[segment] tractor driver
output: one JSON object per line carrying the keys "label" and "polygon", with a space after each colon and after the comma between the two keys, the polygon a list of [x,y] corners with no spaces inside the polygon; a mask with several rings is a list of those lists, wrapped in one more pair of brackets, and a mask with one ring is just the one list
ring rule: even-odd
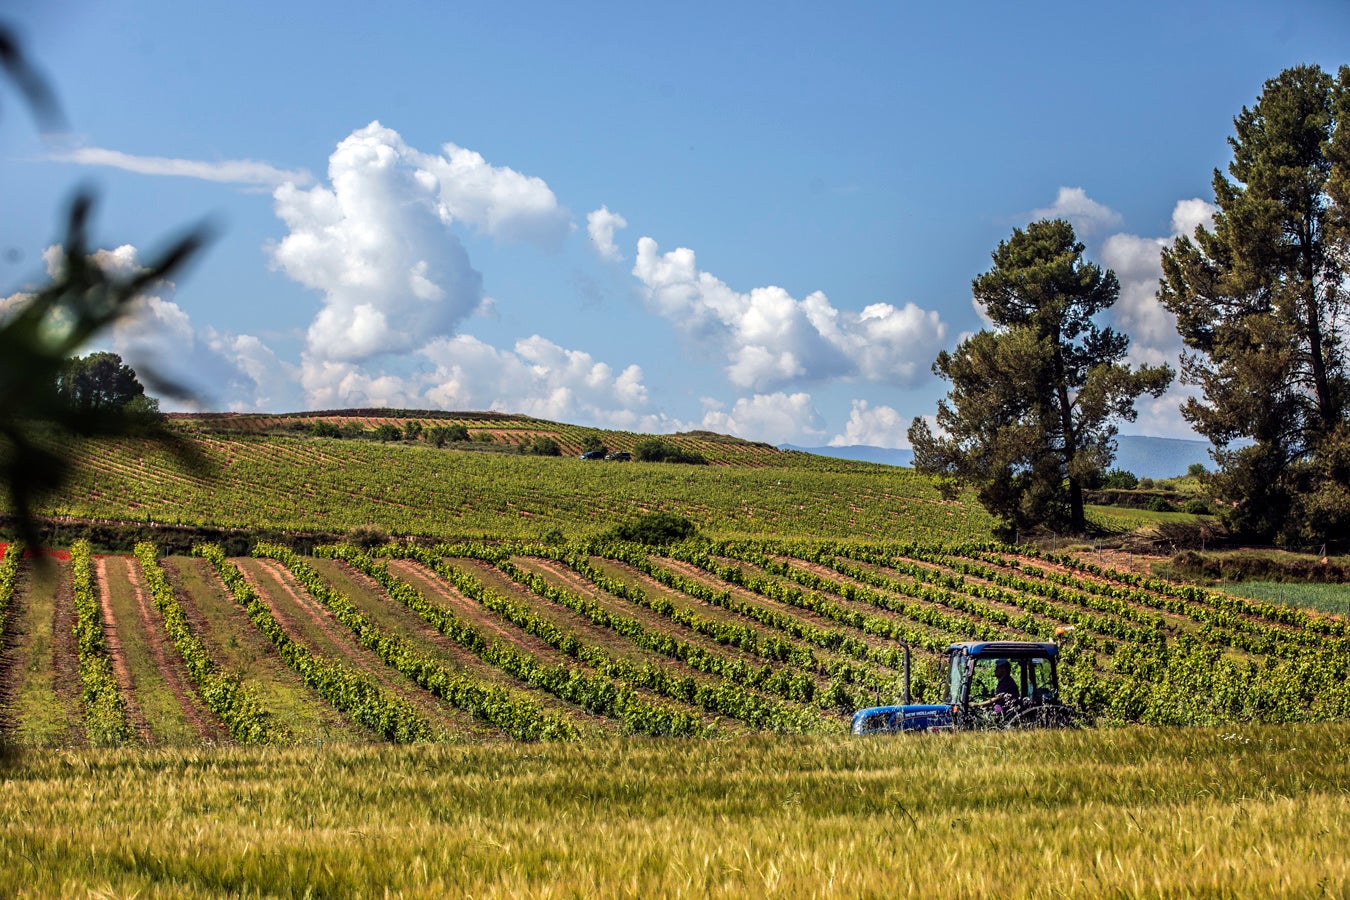
{"label": "tractor driver", "polygon": [[1011,665],[1009,660],[1001,659],[996,662],[994,673],[997,679],[995,691],[995,696],[1007,694],[1014,699],[1020,699],[1020,691],[1016,682],[1011,676]]}
{"label": "tractor driver", "polygon": [[1012,700],[1020,699],[1020,691],[1018,685],[1011,675],[1011,662],[1006,659],[998,659],[995,664],[994,673],[997,680],[993,695],[983,702],[972,705],[980,707],[997,707],[1002,708],[1000,704]]}

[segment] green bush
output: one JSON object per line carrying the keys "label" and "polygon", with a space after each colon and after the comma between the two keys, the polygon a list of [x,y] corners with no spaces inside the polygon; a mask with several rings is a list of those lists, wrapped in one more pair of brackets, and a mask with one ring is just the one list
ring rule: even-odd
{"label": "green bush", "polygon": [[342,437],[341,431],[336,423],[325,420],[314,421],[309,430],[310,436],[321,438],[338,438]]}
{"label": "green bush", "polygon": [[1107,472],[1102,484],[1103,489],[1118,490],[1132,490],[1137,488],[1140,480],[1130,471],[1119,469],[1113,469]]}
{"label": "green bush", "polygon": [[697,452],[687,450],[667,440],[657,437],[652,437],[639,442],[634,449],[635,460],[647,462],[664,462],[703,465],[707,464],[707,459]]}
{"label": "green bush", "polygon": [[519,445],[519,453],[542,456],[561,456],[561,450],[556,441],[550,437],[542,435],[536,435],[529,442]]}
{"label": "green bush", "polygon": [[1182,510],[1187,513],[1195,515],[1207,515],[1211,514],[1211,509],[1209,505],[1205,500],[1198,498],[1192,498],[1184,503]]}
{"label": "green bush", "polygon": [[380,442],[398,441],[402,439],[403,433],[397,426],[389,423],[379,425],[374,431],[373,437]]}
{"label": "green bush", "polygon": [[694,536],[697,532],[696,525],[687,518],[674,514],[662,512],[642,514],[635,520],[616,527],[612,533],[613,537],[622,540],[649,545],[663,545]]}
{"label": "green bush", "polygon": [[1170,512],[1174,511],[1173,506],[1165,499],[1161,497],[1154,497],[1146,504],[1145,509],[1149,511],[1158,512]]}

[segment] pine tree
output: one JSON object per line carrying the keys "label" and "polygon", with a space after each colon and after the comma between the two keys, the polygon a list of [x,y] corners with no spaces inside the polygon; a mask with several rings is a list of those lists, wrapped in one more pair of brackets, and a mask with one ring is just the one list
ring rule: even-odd
{"label": "pine tree", "polygon": [[1039,524],[1085,531],[1084,483],[1105,470],[1114,454],[1118,420],[1134,421],[1136,401],[1141,394],[1161,395],[1173,377],[1168,366],[1131,368],[1122,362],[1128,349],[1129,337],[1095,323],[1093,318],[1116,303],[1120,289],[1115,274],[1083,259],[1084,248],[1066,221],[1032,222],[1025,231],[1018,228],[993,254],[993,268],[972,281],[973,292],[996,327],[968,338],[953,353],[941,352],[933,371],[953,385],[948,397],[938,403],[939,436],[920,418],[908,430],[917,469],[975,484],[982,504],[1001,521],[1005,534]]}
{"label": "pine tree", "polygon": [[1320,542],[1350,526],[1350,431],[1347,427],[1347,388],[1344,340],[1347,265],[1350,246],[1350,137],[1343,126],[1350,108],[1350,68],[1342,67],[1337,80],[1313,65],[1288,69],[1266,83],[1257,104],[1235,117],[1228,176],[1215,169],[1213,187],[1217,209],[1211,230],[1202,226],[1164,251],[1160,300],[1176,317],[1179,334],[1189,351],[1182,357],[1182,380],[1202,390],[1182,407],[1185,418],[1214,444],[1220,471],[1212,484],[1230,527],[1248,538]]}

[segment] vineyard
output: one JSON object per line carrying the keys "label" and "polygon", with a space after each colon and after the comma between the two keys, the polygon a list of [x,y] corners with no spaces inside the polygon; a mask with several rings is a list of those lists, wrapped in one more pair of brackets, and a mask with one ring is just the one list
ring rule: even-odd
{"label": "vineyard", "polygon": [[80,541],[68,553],[37,555],[11,544],[0,566],[0,608],[4,624],[4,739],[21,746],[235,743],[571,741],[608,735],[725,736],[761,732],[843,734],[854,709],[894,700],[900,692],[904,645],[917,652],[914,685],[919,699],[939,699],[938,655],[950,642],[979,639],[1050,640],[1062,627],[1073,626],[1060,671],[1064,697],[1100,722],[1176,725],[1335,720],[1350,715],[1350,686],[1341,674],[1350,632],[1344,619],[1104,569],[1061,555],[983,543],[917,544],[700,538],[657,548],[606,539],[558,543],[482,541],[392,543],[367,550],[348,544],[323,545],[307,556],[278,544],[258,543],[249,557],[227,556],[217,544],[199,544],[190,556],[163,556],[148,542],[129,554],[96,554]]}
{"label": "vineyard", "polygon": [[[507,415],[423,415],[424,431],[448,422],[487,436],[458,444],[311,435],[315,417],[185,417],[174,421],[194,463],[149,440],[74,441],[75,480],[41,510],[46,548],[8,544],[0,557],[0,895],[43,896],[364,896],[375,886],[403,895],[556,896],[560,884],[583,894],[874,895],[879,871],[893,884],[941,883],[962,896],[1039,893],[1252,895],[1346,893],[1350,861],[1336,840],[1346,816],[1347,618],[1108,568],[1111,555],[995,545],[984,511],[907,470],[812,457],[701,433],[672,438],[708,465],[577,460],[595,432]],[[899,698],[908,646],[915,700],[940,698],[939,654],[952,641],[1061,640],[1060,693],[1101,728],[894,738],[849,736],[852,711]],[[346,432],[414,433],[406,414],[328,414]],[[698,531],[673,542],[636,543],[629,523],[685,516]],[[539,437],[566,449],[551,459],[518,451]],[[610,449],[636,447],[641,435],[599,434]]]}
{"label": "vineyard", "polygon": [[[204,432],[185,425],[181,433],[194,455],[190,468],[166,447],[148,440],[125,439],[114,442],[63,439],[79,464],[72,482],[41,511],[52,517],[198,527],[341,534],[369,525],[391,534],[444,539],[483,538],[538,539],[560,533],[568,538],[591,537],[644,512],[665,511],[689,517],[705,533],[733,536],[815,535],[842,538],[864,533],[890,540],[920,541],[987,537],[990,522],[979,506],[944,499],[929,481],[905,469],[817,457],[715,436],[677,439],[709,460],[709,465],[599,461],[436,448],[423,441],[384,443],[369,441]],[[604,433],[615,448],[634,444],[637,436]],[[549,433],[565,444],[569,440],[564,426]]]}

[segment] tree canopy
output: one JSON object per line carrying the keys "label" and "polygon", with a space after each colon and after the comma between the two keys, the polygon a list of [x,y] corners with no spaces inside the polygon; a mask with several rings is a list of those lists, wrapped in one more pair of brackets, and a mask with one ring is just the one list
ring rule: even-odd
{"label": "tree canopy", "polygon": [[918,470],[975,484],[982,504],[999,519],[1005,533],[1041,524],[1081,531],[1086,529],[1083,492],[1085,482],[1105,471],[1113,455],[1117,421],[1135,419],[1135,402],[1142,393],[1161,395],[1173,377],[1168,366],[1131,368],[1124,363],[1129,337],[1097,324],[1093,318],[1116,302],[1120,290],[1115,274],[1083,259],[1084,248],[1068,222],[1048,219],[1017,230],[992,253],[993,267],[972,281],[973,293],[995,326],[964,340],[953,353],[940,352],[932,370],[953,386],[938,406],[936,435],[924,419],[915,419],[908,431]]}
{"label": "tree canopy", "polygon": [[57,392],[71,407],[86,410],[106,410],[123,409],[150,413],[158,410],[158,401],[146,395],[144,388],[133,369],[116,353],[103,351],[69,359],[58,375]]}
{"label": "tree canopy", "polygon": [[[72,464],[65,444],[48,440],[51,428],[73,433],[113,435],[146,427],[145,417],[123,406],[74,405],[58,388],[71,356],[93,338],[132,310],[133,301],[157,283],[180,270],[205,244],[207,233],[200,227],[174,241],[142,271],[125,278],[103,269],[90,255],[88,226],[93,203],[92,193],[80,190],[71,204],[62,245],[63,266],[55,278],[0,314],[0,475],[19,533],[30,542],[37,536],[32,508],[41,496],[64,485]],[[27,59],[17,38],[0,24],[0,72],[17,86],[44,128],[64,128],[64,118],[45,78]],[[172,447],[187,466],[200,467],[203,462],[177,435],[153,427],[150,435]]]}
{"label": "tree canopy", "polygon": [[1216,206],[1212,229],[1201,226],[1165,250],[1159,300],[1176,316],[1178,331],[1188,351],[1182,358],[1182,380],[1202,390],[1182,407],[1185,418],[1213,443],[1220,470],[1212,484],[1230,526],[1246,537],[1304,543],[1323,541],[1350,528],[1350,436],[1345,348],[1347,276],[1350,272],[1350,134],[1345,125],[1350,109],[1350,67],[1342,67],[1336,80],[1316,66],[1301,66],[1268,80],[1256,104],[1235,117],[1227,175],[1216,169],[1212,177]]}

